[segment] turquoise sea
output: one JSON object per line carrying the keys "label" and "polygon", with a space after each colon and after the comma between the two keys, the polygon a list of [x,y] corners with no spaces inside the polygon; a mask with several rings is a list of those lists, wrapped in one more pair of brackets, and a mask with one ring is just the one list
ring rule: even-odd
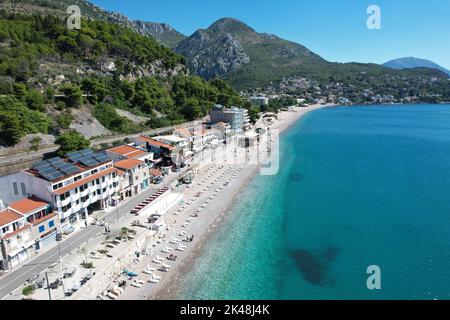
{"label": "turquoise sea", "polygon": [[[197,299],[450,299],[450,105],[402,105],[398,106],[372,106],[328,108],[312,112],[304,117],[283,136],[281,146],[283,164],[278,176],[256,176],[239,198],[223,227],[213,236],[202,256],[196,260],[186,278],[180,298]],[[371,265],[378,265],[381,269],[381,290],[368,291],[366,268]]]}

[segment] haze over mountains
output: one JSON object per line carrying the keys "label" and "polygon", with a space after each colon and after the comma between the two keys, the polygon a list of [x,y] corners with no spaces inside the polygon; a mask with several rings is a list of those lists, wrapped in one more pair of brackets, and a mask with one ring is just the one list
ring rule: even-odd
{"label": "haze over mountains", "polygon": [[412,57],[407,57],[403,58],[400,58],[388,61],[382,65],[384,66],[395,69],[408,69],[421,67],[440,70],[450,76],[450,70],[447,69],[429,60]]}

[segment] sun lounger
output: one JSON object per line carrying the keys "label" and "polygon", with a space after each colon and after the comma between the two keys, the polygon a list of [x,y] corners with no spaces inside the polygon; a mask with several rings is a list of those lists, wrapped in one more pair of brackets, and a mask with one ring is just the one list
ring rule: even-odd
{"label": "sun lounger", "polygon": [[110,291],[107,293],[107,297],[108,297],[113,300],[115,300],[119,297],[118,296],[114,294]]}

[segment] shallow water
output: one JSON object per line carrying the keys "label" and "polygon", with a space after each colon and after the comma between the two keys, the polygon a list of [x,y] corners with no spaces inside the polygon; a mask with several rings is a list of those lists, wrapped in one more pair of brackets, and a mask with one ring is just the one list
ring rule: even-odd
{"label": "shallow water", "polygon": [[[199,299],[450,299],[450,105],[415,105],[411,106],[384,106],[327,108],[311,112],[301,119],[283,138],[281,143],[283,166],[277,176],[256,176],[237,201],[225,225],[213,236],[204,253],[196,262],[186,279],[180,298]],[[368,291],[366,268],[371,265],[378,265],[381,269],[381,290]]]}

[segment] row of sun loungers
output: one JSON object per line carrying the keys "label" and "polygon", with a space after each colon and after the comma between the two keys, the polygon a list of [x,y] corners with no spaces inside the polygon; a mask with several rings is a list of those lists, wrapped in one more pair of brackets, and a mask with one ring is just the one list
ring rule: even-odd
{"label": "row of sun loungers", "polygon": [[132,214],[137,214],[155,200],[167,191],[169,190],[169,187],[164,187],[166,188],[161,189],[155,194],[148,198],[129,212]]}

